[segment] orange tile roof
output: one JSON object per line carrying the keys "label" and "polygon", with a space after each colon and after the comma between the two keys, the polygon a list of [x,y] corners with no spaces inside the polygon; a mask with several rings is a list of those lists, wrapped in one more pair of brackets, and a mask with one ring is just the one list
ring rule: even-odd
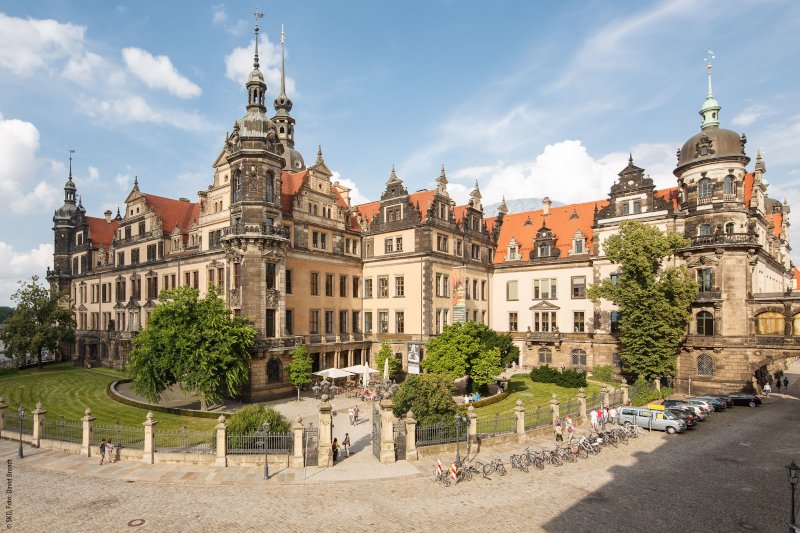
{"label": "orange tile roof", "polygon": [[679,192],[679,187],[674,187],[655,191],[654,196],[662,199],[666,201],[670,201],[670,194],[672,194],[672,208],[677,210],[678,206]]}
{"label": "orange tile roof", "polygon": [[355,211],[359,214],[361,218],[365,223],[369,223],[380,211],[380,201],[375,201],[363,204],[355,206]]}
{"label": "orange tile roof", "polygon": [[776,237],[780,237],[782,228],[782,222],[783,214],[779,211],[767,216],[768,220],[772,222],[773,226],[773,235]]}
{"label": "orange tile roof", "polygon": [[490,234],[493,231],[497,223],[497,218],[496,216],[494,217],[484,218],[484,221],[486,225],[487,230]]}
{"label": "orange tile roof", "polygon": [[750,172],[745,175],[744,184],[744,197],[745,207],[749,207],[752,196],[754,183],[754,173]]}
{"label": "orange tile roof", "polygon": [[796,291],[800,291],[800,271],[797,267],[793,266],[792,265],[793,273],[793,278],[795,281],[795,286],[794,290]]}
{"label": "orange tile roof", "polygon": [[421,219],[423,222],[427,220],[427,213],[430,206],[433,201],[436,190],[422,190],[409,195],[409,202],[416,208],[417,206],[421,214]]}
{"label": "orange tile roof", "polygon": [[177,226],[181,232],[187,232],[193,223],[198,219],[200,211],[200,207],[198,203],[194,203],[187,201],[171,199],[151,194],[144,194],[146,203],[153,208],[156,215],[160,218],[164,234],[169,235]]}
{"label": "orange tile roof", "polygon": [[281,177],[281,201],[283,213],[291,214],[293,206],[294,198],[297,194],[307,182],[309,170],[307,169],[299,172],[283,171]]}
{"label": "orange tile roof", "polygon": [[86,221],[89,228],[89,237],[93,249],[99,249],[101,246],[107,250],[111,245],[118,226],[118,221],[113,219],[110,222],[106,222],[105,218],[100,218],[87,216]]}

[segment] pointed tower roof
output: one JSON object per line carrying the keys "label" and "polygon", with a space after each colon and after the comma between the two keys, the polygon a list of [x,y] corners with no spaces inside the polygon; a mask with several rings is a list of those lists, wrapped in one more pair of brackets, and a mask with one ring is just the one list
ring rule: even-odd
{"label": "pointed tower roof", "polygon": [[321,147],[321,144],[319,144],[316,159],[316,164],[324,163],[323,155]]}
{"label": "pointed tower roof", "polygon": [[285,35],[283,25],[281,27],[281,81],[280,92],[274,101],[274,106],[277,116],[288,116],[293,106],[291,99],[287,96],[286,91],[285,58]]}
{"label": "pointed tower roof", "polygon": [[393,184],[402,184],[403,182],[398,177],[396,173],[395,166],[396,165],[392,165],[392,168],[390,176],[386,183],[387,186]]}
{"label": "pointed tower roof", "polygon": [[501,202],[497,209],[498,213],[498,214],[502,214],[504,215],[508,213],[508,208],[506,202],[505,196],[503,194]]}
{"label": "pointed tower roof", "polygon": [[708,75],[708,90],[706,98],[699,112],[703,119],[701,125],[701,130],[719,126],[719,112],[721,108],[719,104],[713,95],[711,73],[712,75],[712,62],[715,57],[712,50],[708,50],[706,58]]}

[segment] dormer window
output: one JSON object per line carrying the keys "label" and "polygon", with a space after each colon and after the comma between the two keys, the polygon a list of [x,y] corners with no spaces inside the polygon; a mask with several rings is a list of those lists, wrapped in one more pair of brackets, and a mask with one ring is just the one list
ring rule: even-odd
{"label": "dormer window", "polygon": [[551,254],[551,247],[549,244],[545,243],[546,244],[541,244],[538,249],[538,257],[549,257]]}
{"label": "dormer window", "polygon": [[582,254],[584,249],[584,240],[582,239],[577,239],[573,241],[573,249],[575,254]]}

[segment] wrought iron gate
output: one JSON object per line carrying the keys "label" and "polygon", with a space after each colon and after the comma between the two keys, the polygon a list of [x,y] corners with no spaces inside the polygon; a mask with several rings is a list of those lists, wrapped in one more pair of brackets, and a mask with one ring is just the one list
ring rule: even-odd
{"label": "wrought iron gate", "polygon": [[382,424],[380,411],[378,407],[378,402],[373,402],[372,417],[372,445],[373,453],[380,461],[381,451],[381,424]]}
{"label": "wrought iron gate", "polygon": [[312,423],[304,429],[303,443],[304,447],[304,454],[305,466],[318,466],[319,434],[319,429],[317,428]]}
{"label": "wrought iron gate", "polygon": [[393,435],[395,447],[395,460],[406,460],[406,440],[407,426],[403,420],[395,420],[393,427]]}

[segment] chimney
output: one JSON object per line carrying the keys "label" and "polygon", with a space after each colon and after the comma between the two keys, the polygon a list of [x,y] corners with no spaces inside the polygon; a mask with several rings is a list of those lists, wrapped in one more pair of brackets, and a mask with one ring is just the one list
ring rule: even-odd
{"label": "chimney", "polygon": [[112,212],[111,210],[107,210],[104,212],[106,224],[107,223],[111,223],[111,218]]}
{"label": "chimney", "polygon": [[552,203],[549,197],[544,197],[542,201],[543,207],[543,215],[545,216],[549,215],[550,211],[550,208]]}

